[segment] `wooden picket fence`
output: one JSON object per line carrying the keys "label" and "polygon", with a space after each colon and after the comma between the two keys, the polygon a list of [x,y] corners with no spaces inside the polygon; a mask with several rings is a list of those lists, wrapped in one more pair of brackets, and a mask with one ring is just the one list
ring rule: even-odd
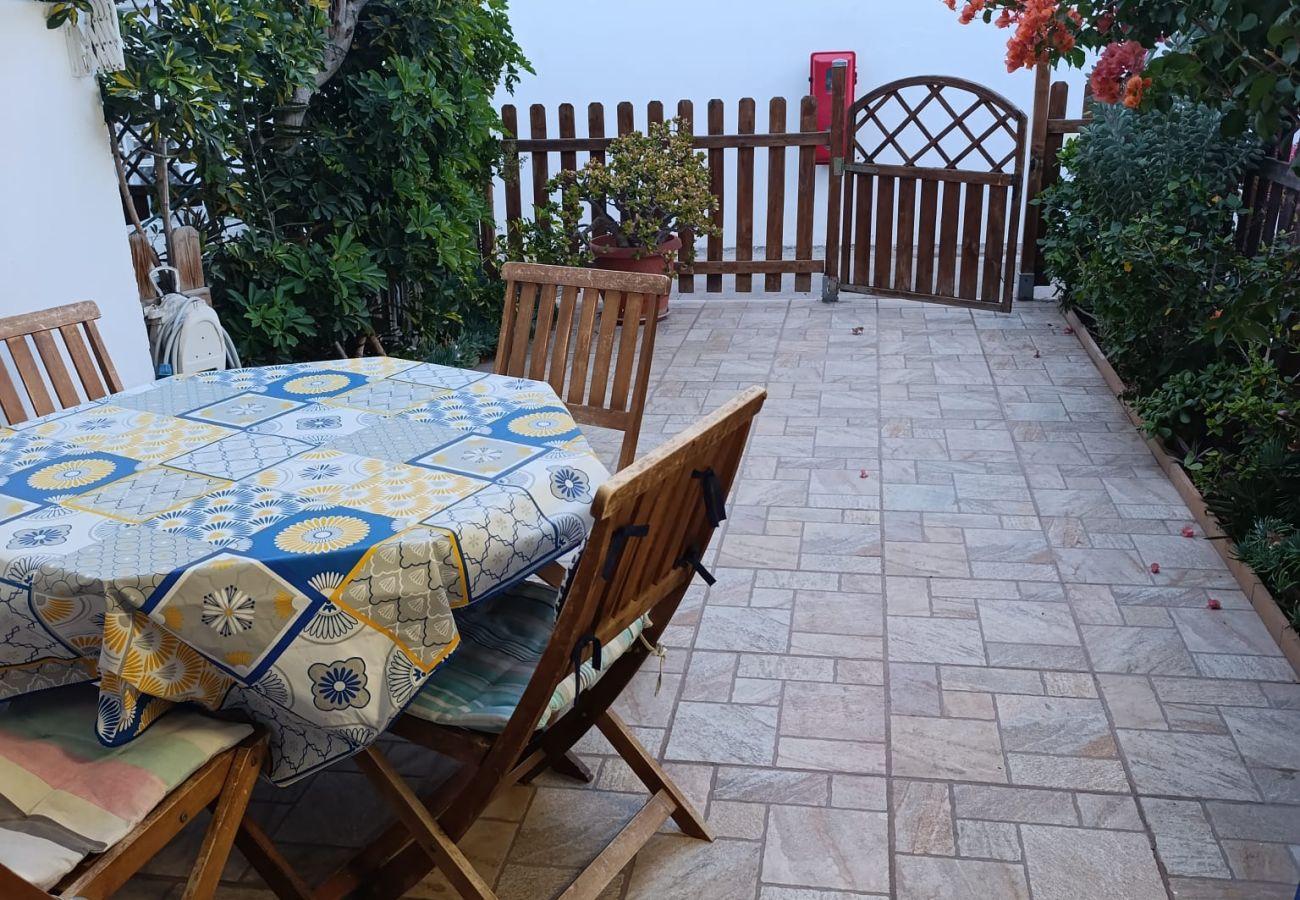
{"label": "wooden picket fence", "polygon": [[[722,99],[711,99],[707,104],[704,128],[698,130],[692,101],[679,100],[675,114],[684,130],[693,135],[693,146],[706,152],[712,194],[717,198],[712,221],[720,233],[708,236],[705,251],[690,267],[679,265],[678,286],[682,293],[694,292],[697,276],[703,276],[705,292],[722,292],[724,275],[734,276],[734,290],[744,293],[753,291],[754,275],[762,275],[764,291],[781,291],[783,275],[793,274],[795,291],[812,290],[812,274],[826,272],[826,258],[813,256],[817,231],[814,213],[817,186],[815,148],[829,145],[830,131],[817,128],[817,100],[807,95],[798,102],[798,117],[791,131],[786,98],[774,96],[768,103],[766,133],[757,132],[756,102],[749,97],[738,101],[735,133],[725,133],[726,110]],[[540,103],[528,107],[528,136],[521,136],[516,106],[502,106],[501,115],[506,134],[505,148],[504,211],[508,242],[518,247],[517,223],[525,216],[521,179],[510,176],[526,164],[530,172],[532,212],[549,200],[545,185],[554,170],[573,171],[588,159],[602,160],[613,137],[606,134],[606,113],[602,103],[589,103],[586,112],[586,136],[579,136],[575,107],[567,102],[557,108],[558,137],[548,136],[548,110]],[[724,259],[723,223],[729,188],[727,173],[734,168],[734,259]],[[762,223],[755,223],[755,156],[760,150],[766,153],[766,211]],[[635,130],[635,105],[625,100],[616,105],[616,136]],[[645,108],[646,123],[664,122],[665,108],[661,101],[650,101]],[[794,222],[786,222],[787,180],[793,180],[797,198]],[[763,228],[763,259],[754,259],[756,224]],[[787,177],[787,152],[798,155],[794,178]],[[788,235],[793,234],[793,257],[785,257],[784,248]],[[695,235],[686,230],[680,235],[684,245],[692,245]]]}
{"label": "wooden picket fence", "polygon": [[1245,179],[1242,188],[1242,200],[1249,211],[1239,219],[1236,237],[1238,246],[1245,254],[1254,256],[1280,239],[1294,244],[1300,241],[1300,178],[1286,159],[1270,158],[1259,161],[1254,171]]}

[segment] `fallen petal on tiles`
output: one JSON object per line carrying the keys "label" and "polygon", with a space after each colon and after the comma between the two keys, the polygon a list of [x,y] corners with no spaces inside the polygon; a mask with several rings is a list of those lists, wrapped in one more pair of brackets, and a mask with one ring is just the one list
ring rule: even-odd
{"label": "fallen petal on tiles", "polygon": [[860,469],[859,478],[864,479],[869,478],[868,470],[864,469]]}
{"label": "fallen petal on tiles", "polygon": [[851,333],[854,335],[862,335],[864,331],[864,326],[853,326]]}
{"label": "fallen petal on tiles", "polygon": [[1072,326],[1067,325],[1063,330],[1063,334],[1074,334],[1075,332]]}
{"label": "fallen petal on tiles", "polygon": [[1032,357],[1036,359],[1041,358],[1041,353],[1037,349]]}
{"label": "fallen petal on tiles", "polygon": [[1158,574],[1160,571],[1160,567],[1159,563],[1153,562],[1150,566],[1150,570],[1152,574]]}
{"label": "fallen petal on tiles", "polygon": [[1193,538],[1195,535],[1194,527],[1190,526],[1184,526],[1181,531],[1182,536],[1185,538]]}
{"label": "fallen petal on tiles", "polygon": [[1222,608],[1221,604],[1219,600],[1214,598],[1210,598],[1207,602],[1207,608],[1213,610],[1219,610]]}

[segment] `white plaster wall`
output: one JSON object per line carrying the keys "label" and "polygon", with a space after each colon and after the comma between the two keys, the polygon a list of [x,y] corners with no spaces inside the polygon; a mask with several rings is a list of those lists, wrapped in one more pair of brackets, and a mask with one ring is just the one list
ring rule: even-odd
{"label": "white plaster wall", "polygon": [[63,33],[45,29],[44,4],[33,0],[0,0],[0,211],[0,315],[10,315],[82,300],[95,300],[104,315],[99,326],[124,385],[131,386],[152,378],[146,332],[140,313],[120,199],[95,79],[73,76]]}
{"label": "white plaster wall", "polygon": [[[718,97],[726,103],[726,131],[734,132],[737,100],[747,96],[756,99],[757,131],[767,131],[767,101],[774,96],[787,97],[787,127],[797,129],[798,99],[808,91],[808,55],[814,51],[856,50],[858,66],[858,95],[897,78],[933,74],[958,76],[993,88],[1029,114],[1032,108],[1034,74],[1024,70],[1009,75],[1004,63],[1007,32],[979,22],[963,27],[941,0],[705,0],[659,6],[603,0],[512,0],[510,14],[516,37],[537,72],[523,77],[513,96],[500,91],[497,104],[513,102],[519,109],[521,136],[527,136],[529,103],[543,103],[548,109],[548,136],[558,136],[557,108],[563,101],[575,104],[578,135],[586,135],[586,103],[604,103],[607,133],[614,133],[614,106],[622,100],[634,103],[638,128],[644,127],[646,101],[661,100],[670,116],[681,98],[693,100],[697,130],[702,130],[707,100]],[[767,153],[756,152],[755,203],[755,239],[763,243]],[[788,152],[786,242],[792,242],[795,197],[794,152]],[[1055,78],[1071,82],[1072,110],[1081,95],[1085,74],[1061,69]],[[825,166],[819,167],[818,244],[824,219]],[[521,174],[525,214],[530,210],[531,184],[526,163]],[[726,245],[731,246],[734,209],[726,209]],[[734,160],[727,159],[727,192],[734,191]],[[504,217],[498,184],[497,215]]]}

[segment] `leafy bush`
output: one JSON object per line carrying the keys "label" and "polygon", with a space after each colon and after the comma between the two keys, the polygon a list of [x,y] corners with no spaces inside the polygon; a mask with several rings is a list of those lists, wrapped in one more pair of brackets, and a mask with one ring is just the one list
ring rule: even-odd
{"label": "leafy bush", "polygon": [[1258,143],[1246,138],[1225,138],[1220,132],[1223,117],[1219,111],[1182,102],[1167,111],[1136,112],[1123,108],[1094,105],[1095,119],[1062,152],[1061,161],[1071,178],[1055,183],[1041,198],[1048,229],[1043,248],[1046,270],[1061,284],[1064,304],[1084,309],[1095,321],[1100,338],[1120,375],[1138,392],[1151,389],[1178,367],[1201,365],[1214,355],[1214,340],[1204,325],[1226,301],[1223,291],[1248,279],[1234,276],[1233,268],[1243,263],[1229,237],[1240,202],[1233,192],[1247,168],[1258,158]]}
{"label": "leafy bush", "polygon": [[[1041,198],[1048,227],[1043,260],[1061,288],[1062,303],[1090,317],[1104,351],[1129,388],[1129,399],[1148,431],[1178,453],[1210,509],[1281,603],[1300,621],[1300,593],[1294,580],[1292,535],[1300,523],[1300,249],[1281,241],[1252,259],[1239,254],[1232,237],[1241,208],[1237,184],[1260,154],[1256,140],[1223,136],[1224,115],[1213,109],[1178,102],[1168,110],[1143,112],[1097,106],[1094,119],[1060,156],[1071,178],[1053,185]],[[1260,537],[1260,522],[1269,523],[1263,533],[1285,537],[1276,543]]]}
{"label": "leafy bush", "polygon": [[122,13],[128,67],[105,82],[106,110],[114,120],[129,123],[157,149],[191,165],[199,185],[194,206],[185,212],[201,226],[214,298],[245,359],[253,363],[330,357],[377,332],[391,352],[419,357],[497,312],[501,292],[479,257],[479,223],[489,216],[483,189],[499,158],[498,122],[491,100],[498,84],[512,85],[525,62],[512,36],[503,0],[338,0],[228,0],[199,4],[167,0]]}
{"label": "leafy bush", "polygon": [[1143,419],[1146,432],[1185,452],[1184,465],[1211,494],[1216,482],[1228,472],[1248,470],[1262,447],[1285,446],[1298,436],[1295,412],[1300,406],[1300,392],[1293,377],[1282,376],[1273,360],[1254,355],[1241,362],[1219,360],[1197,369],[1187,369],[1170,376],[1157,390],[1134,397],[1133,407]]}
{"label": "leafy bush", "polygon": [[[1266,517],[1258,520],[1237,545],[1237,557],[1248,565],[1271,587],[1278,599],[1300,599],[1300,527],[1276,517]],[[1300,625],[1300,607],[1290,606],[1289,616],[1293,629]]]}
{"label": "leafy bush", "polygon": [[1058,183],[1043,201],[1049,205],[1075,203],[1092,221],[1124,222],[1144,213],[1161,213],[1190,217],[1189,226],[1207,215],[1217,224],[1217,208],[1205,202],[1208,198],[1231,196],[1246,171],[1260,156],[1259,142],[1251,136],[1226,137],[1222,132],[1224,114],[1217,109],[1182,101],[1165,110],[1136,111],[1094,102],[1091,121],[1062,153],[1061,160],[1072,176],[1070,181]]}

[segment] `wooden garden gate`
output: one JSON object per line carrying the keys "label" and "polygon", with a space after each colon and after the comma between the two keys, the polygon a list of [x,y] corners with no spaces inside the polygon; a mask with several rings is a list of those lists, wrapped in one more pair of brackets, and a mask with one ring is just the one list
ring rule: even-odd
{"label": "wooden garden gate", "polygon": [[1009,310],[1015,288],[1027,124],[1026,115],[998,93],[969,81],[940,75],[901,79],[870,91],[850,106],[845,127],[850,133],[844,165],[840,216],[839,226],[838,269],[841,290],[905,297],[971,307]]}

